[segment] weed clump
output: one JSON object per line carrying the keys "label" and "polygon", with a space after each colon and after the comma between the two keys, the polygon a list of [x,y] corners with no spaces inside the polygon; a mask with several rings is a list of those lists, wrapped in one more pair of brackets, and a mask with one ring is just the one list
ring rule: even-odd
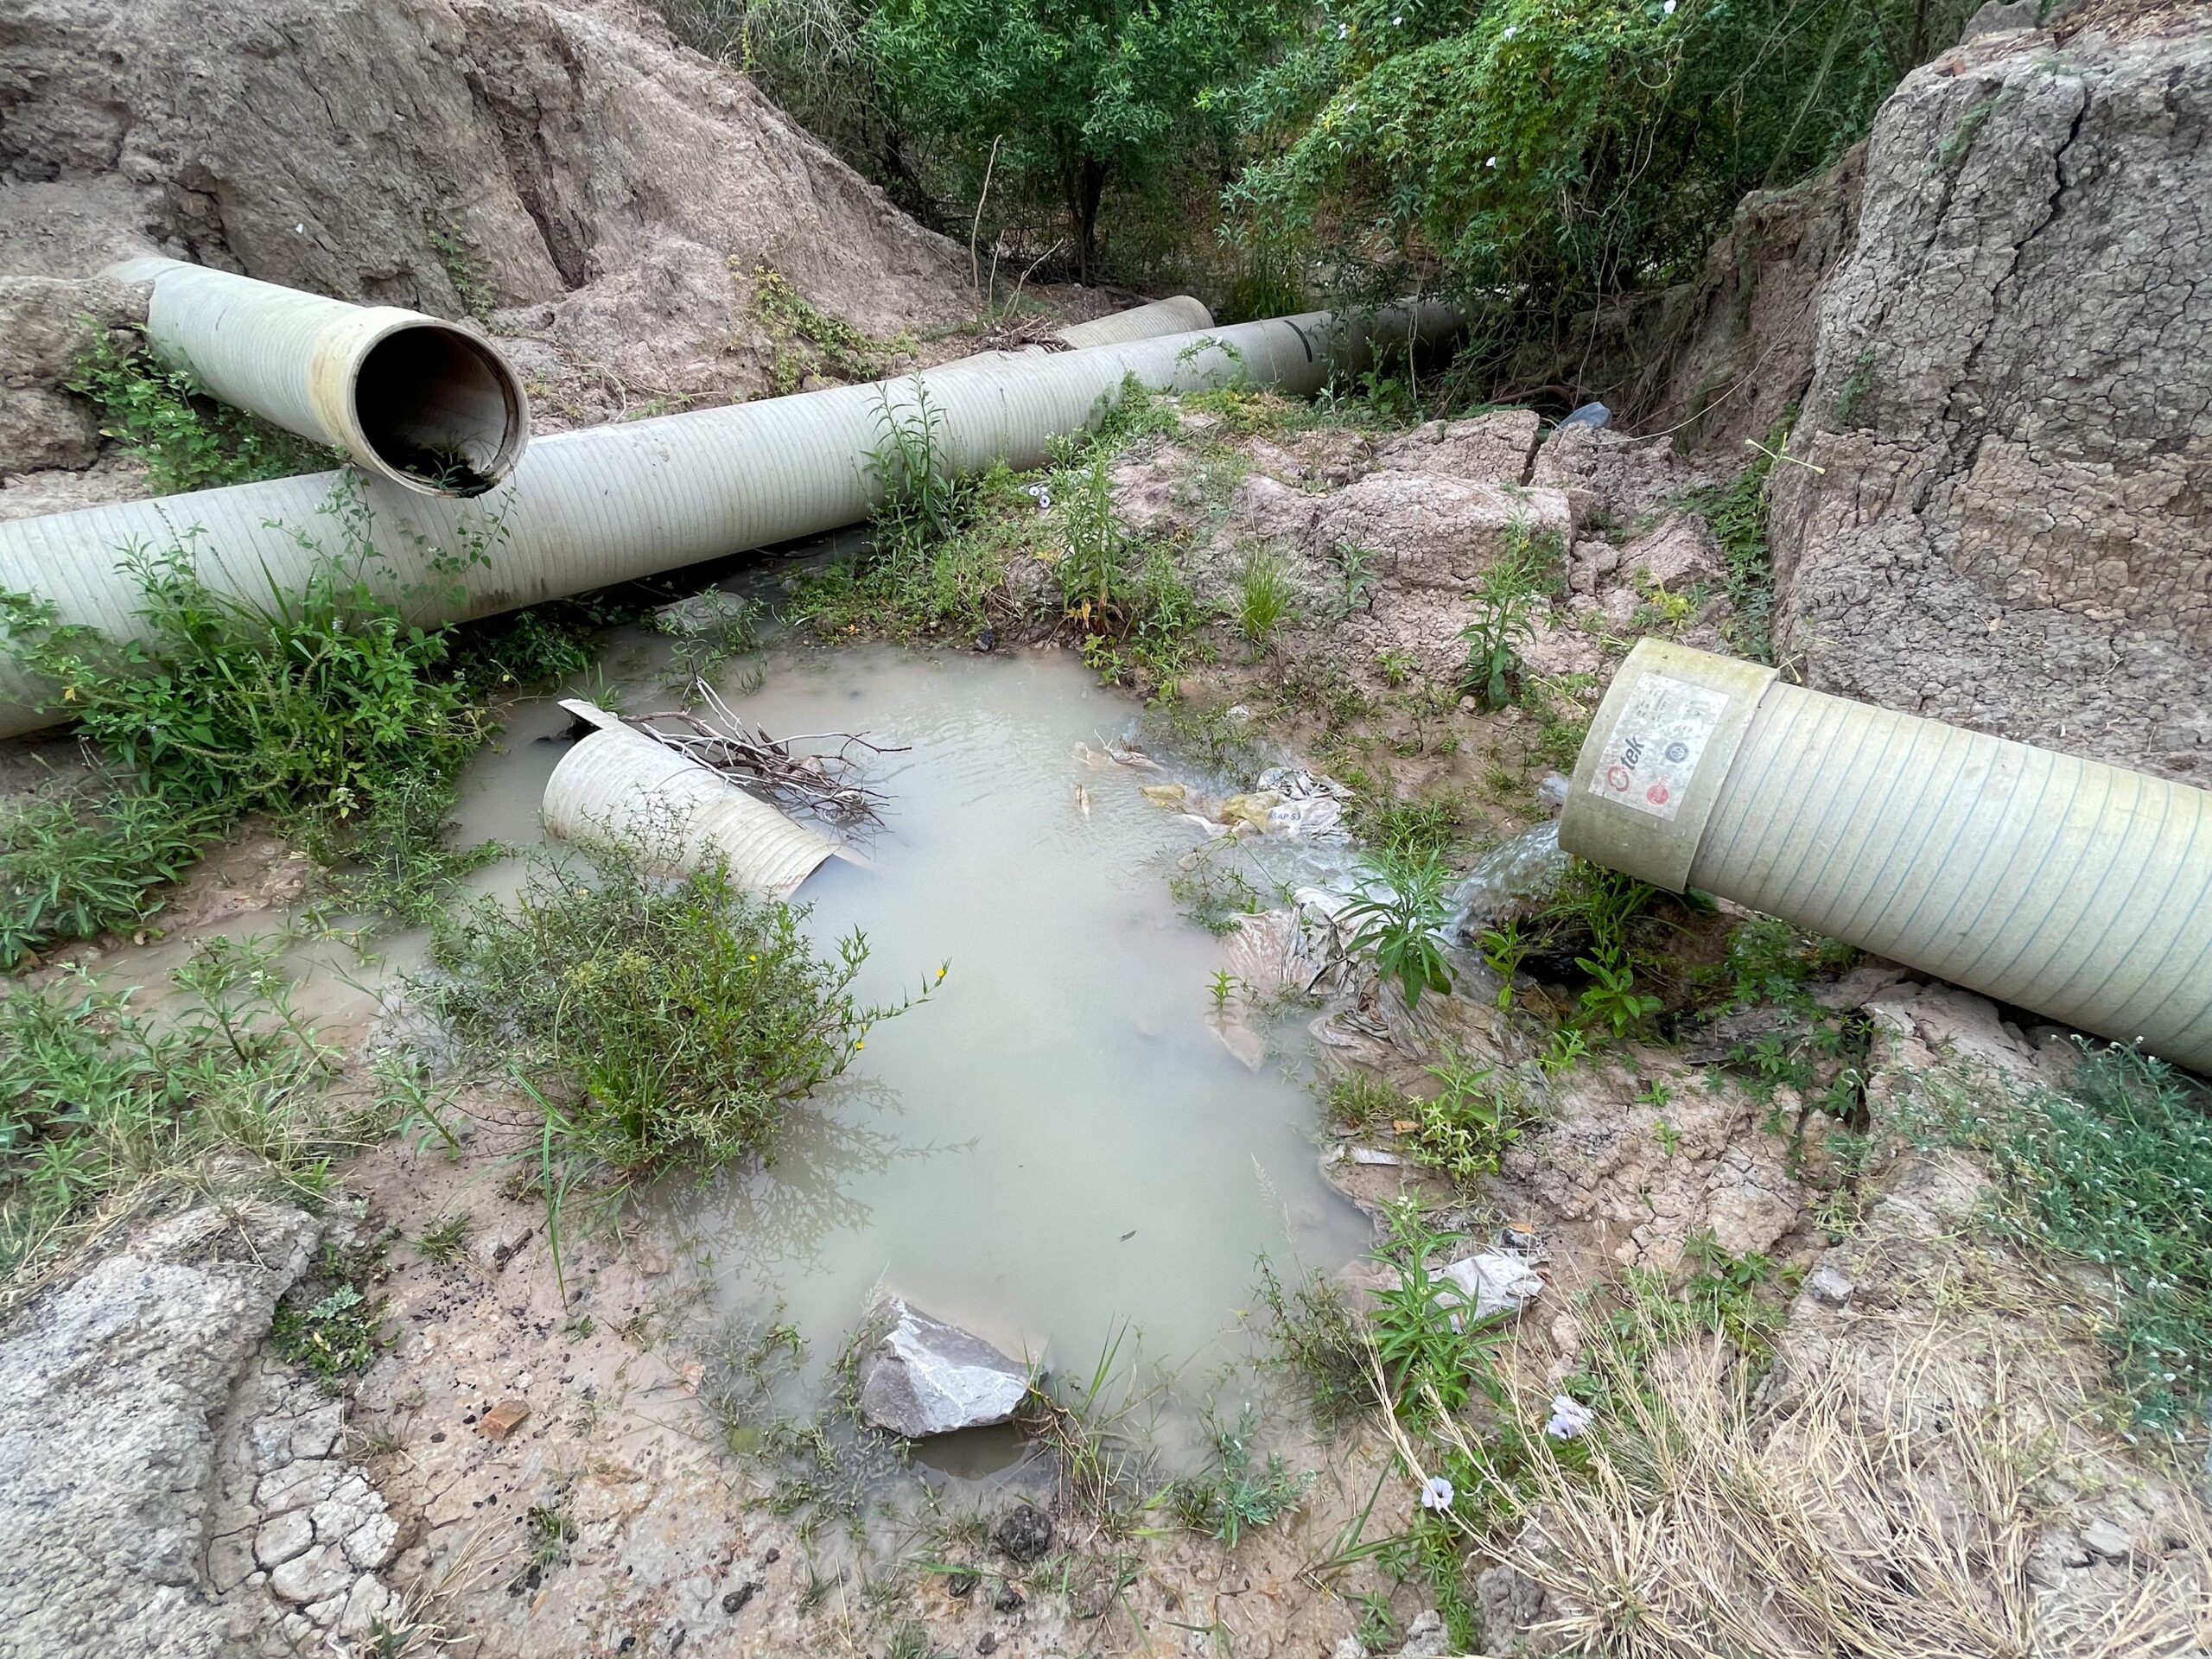
{"label": "weed clump", "polygon": [[824,958],[800,931],[804,912],[747,894],[720,862],[668,881],[653,875],[641,848],[609,843],[587,848],[581,857],[540,860],[511,908],[487,899],[441,930],[433,948],[442,974],[420,989],[463,1039],[522,1074],[546,1100],[554,1157],[571,1169],[632,1179],[683,1167],[706,1169],[767,1146],[786,1105],[842,1072],[874,1025],[930,995],[944,969],[915,996],[891,1007],[863,1007],[850,993],[868,948],[856,930]]}
{"label": "weed clump", "polygon": [[331,1157],[375,1133],[378,1109],[336,1096],[327,1088],[337,1059],[294,1008],[271,946],[218,936],[205,942],[170,976],[182,1006],[156,1020],[133,1009],[129,994],[103,989],[76,971],[50,988],[14,983],[0,997],[0,1308],[16,1302],[86,1230],[156,1194],[204,1186],[214,1160],[255,1159],[257,1180],[299,1199],[321,1192]]}
{"label": "weed clump", "polygon": [[168,494],[289,476],[338,465],[336,454],[208,397],[188,372],[162,365],[141,344],[120,345],[105,331],[96,331],[67,386],[99,406],[103,433],[145,465],[154,493]]}
{"label": "weed clump", "polygon": [[754,269],[751,316],[771,343],[766,376],[770,394],[782,397],[799,391],[810,380],[833,379],[845,384],[880,378],[901,353],[912,351],[914,342],[909,334],[880,340],[814,306],[781,272],[765,264]]}

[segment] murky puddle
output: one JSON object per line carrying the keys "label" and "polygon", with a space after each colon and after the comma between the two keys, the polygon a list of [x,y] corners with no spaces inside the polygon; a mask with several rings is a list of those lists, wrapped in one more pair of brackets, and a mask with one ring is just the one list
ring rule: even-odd
{"label": "murky puddle", "polygon": [[893,1001],[950,962],[946,981],[927,1003],[878,1028],[823,1114],[798,1126],[772,1163],[683,1201],[683,1218],[713,1252],[718,1289],[733,1307],[780,1300],[820,1357],[834,1355],[877,1287],[1060,1370],[1086,1373],[1127,1326],[1152,1359],[1193,1375],[1216,1366],[1253,1287],[1259,1253],[1332,1267],[1365,1245],[1368,1224],[1319,1178],[1311,1135],[1316,1106],[1295,1075],[1305,1038],[1294,1027],[1278,1039],[1284,1058],[1253,1071],[1234,1057],[1209,1025],[1209,982],[1222,961],[1219,944],[1178,912],[1165,874],[1200,834],[1140,792],[1160,775],[1077,757],[1128,726],[1135,711],[1063,652],[976,656],[862,649],[777,658],[763,686],[733,706],[772,732],[858,731],[907,750],[882,759],[874,777],[892,803],[865,869],[832,861],[800,890],[819,940],[862,929],[871,954],[856,988],[868,1001]]}
{"label": "murky puddle", "polygon": [[[1326,1271],[1366,1247],[1369,1224],[1318,1173],[1300,1014],[1274,1030],[1270,1058],[1255,1071],[1233,1055],[1210,1021],[1221,944],[1180,914],[1167,882],[1175,861],[1205,840],[1197,825],[1142,795],[1166,774],[1115,765],[1099,751],[1132,727],[1137,709],[1063,652],[926,653],[857,647],[775,650],[731,668],[722,689],[737,712],[776,734],[849,730],[893,746],[869,776],[890,803],[861,867],[832,860],[798,894],[823,947],[858,927],[869,949],[855,991],[864,1002],[895,1001],[949,963],[947,978],[925,1003],[877,1027],[845,1077],[798,1111],[767,1165],[665,1185],[652,1205],[700,1253],[717,1310],[734,1319],[788,1318],[808,1342],[807,1379],[818,1385],[879,1288],[1066,1375],[1087,1376],[1104,1353],[1173,1375],[1185,1406],[1205,1405],[1238,1354],[1260,1254]],[[567,717],[550,697],[521,704],[464,776],[459,839],[537,844],[541,792],[566,747]],[[340,1031],[365,1023],[379,988],[424,960],[424,936],[381,939],[369,963],[331,940],[296,944],[286,954],[302,1012]],[[602,669],[632,712],[671,706],[664,641],[627,629],[613,637]],[[193,944],[181,937],[111,962],[118,982],[149,986]],[[472,877],[467,894],[511,893],[524,874],[519,857]],[[937,1461],[974,1472],[1012,1452],[970,1444]]]}

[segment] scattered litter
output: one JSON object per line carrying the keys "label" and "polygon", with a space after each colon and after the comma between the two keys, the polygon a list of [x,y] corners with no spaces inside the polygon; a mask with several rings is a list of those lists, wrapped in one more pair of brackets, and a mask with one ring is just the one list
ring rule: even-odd
{"label": "scattered litter", "polygon": [[1163,808],[1179,807],[1184,804],[1188,792],[1182,783],[1176,783],[1141,785],[1141,793],[1147,801]]}
{"label": "scattered litter", "polygon": [[1350,1147],[1350,1158],[1354,1164],[1366,1166],[1391,1167],[1403,1166],[1406,1160],[1401,1154],[1385,1150],[1363,1147]]}
{"label": "scattered litter", "polygon": [[[694,679],[690,695],[707,706],[711,720],[682,709],[620,718],[623,724],[786,811],[809,814],[844,828],[879,822],[884,797],[858,781],[865,759],[906,751],[849,733],[812,734],[778,740],[741,719],[704,679]],[[585,718],[574,702],[561,705]]]}
{"label": "scattered litter", "polygon": [[531,1410],[526,1402],[518,1399],[509,1399],[494,1405],[483,1414],[478,1425],[481,1432],[495,1441],[505,1442],[529,1418]]}
{"label": "scattered litter", "polygon": [[1611,410],[1602,401],[1592,401],[1578,407],[1560,422],[1558,429],[1561,430],[1575,427],[1586,427],[1594,429],[1602,429],[1610,424]]}
{"label": "scattered litter", "polygon": [[1546,1281],[1521,1257],[1503,1252],[1484,1252],[1451,1263],[1433,1276],[1458,1285],[1471,1305],[1471,1317],[1478,1321],[1502,1313],[1517,1313],[1541,1294]]}
{"label": "scattered litter", "polygon": [[1084,817],[1090,818],[1091,810],[1091,802],[1086,788],[1080,782],[1074,786],[1074,803]]}

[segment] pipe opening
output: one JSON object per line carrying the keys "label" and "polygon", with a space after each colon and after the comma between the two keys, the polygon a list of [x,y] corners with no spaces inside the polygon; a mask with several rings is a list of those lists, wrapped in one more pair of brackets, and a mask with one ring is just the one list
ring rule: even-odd
{"label": "pipe opening", "polygon": [[378,459],[404,483],[427,492],[473,497],[494,486],[519,458],[526,436],[525,403],[508,366],[491,348],[461,330],[435,323],[411,323],[395,329],[370,347],[354,378],[353,398],[359,429]]}

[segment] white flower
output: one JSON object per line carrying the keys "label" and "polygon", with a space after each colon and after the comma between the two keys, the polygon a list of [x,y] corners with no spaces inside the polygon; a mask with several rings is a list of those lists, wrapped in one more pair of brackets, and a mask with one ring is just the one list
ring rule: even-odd
{"label": "white flower", "polygon": [[1402,16],[1394,16],[1391,21],[1394,27],[1402,26]]}
{"label": "white flower", "polygon": [[1672,16],[1676,9],[1677,0],[1663,0],[1662,9],[1662,15]]}
{"label": "white flower", "polygon": [[1499,158],[1496,156],[1491,156],[1484,163],[1487,168],[1496,168],[1499,163]]}
{"label": "white flower", "polygon": [[1502,32],[1500,37],[1502,41],[1511,41],[1517,33],[1517,26],[1509,24]]}
{"label": "white flower", "polygon": [[1597,1417],[1594,1409],[1563,1395],[1554,1397],[1551,1403],[1551,1414],[1545,1426],[1545,1432],[1550,1438],[1563,1441],[1578,1438],[1592,1426]]}
{"label": "white flower", "polygon": [[1341,40],[1348,37],[1349,29],[1348,24],[1340,22],[1337,30],[1338,37]]}
{"label": "white flower", "polygon": [[1025,492],[1036,500],[1041,512],[1050,512],[1052,504],[1049,486],[1040,484],[1025,486]]}
{"label": "white flower", "polygon": [[1454,1487],[1448,1479],[1441,1476],[1432,1476],[1424,1482],[1421,1497],[1421,1508],[1443,1512],[1451,1508],[1455,1497]]}

